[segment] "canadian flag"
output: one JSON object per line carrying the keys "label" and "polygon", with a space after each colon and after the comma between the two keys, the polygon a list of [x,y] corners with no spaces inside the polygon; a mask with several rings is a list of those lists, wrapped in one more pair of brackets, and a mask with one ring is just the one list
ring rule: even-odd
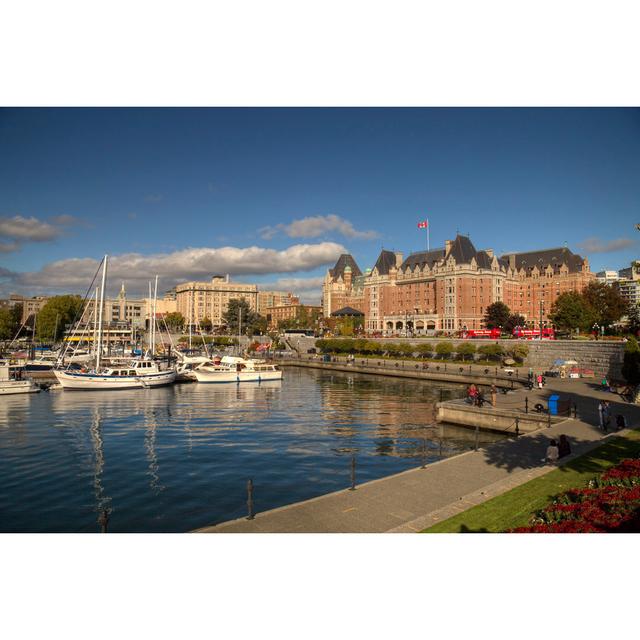
{"label": "canadian flag", "polygon": [[428,221],[426,220],[422,220],[424,221],[419,221],[417,226],[419,227],[417,228],[427,228],[428,226]]}

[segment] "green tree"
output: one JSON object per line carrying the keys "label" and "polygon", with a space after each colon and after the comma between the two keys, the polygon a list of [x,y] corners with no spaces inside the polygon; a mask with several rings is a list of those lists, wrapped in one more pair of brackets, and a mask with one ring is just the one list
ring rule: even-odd
{"label": "green tree", "polygon": [[202,331],[211,331],[212,327],[212,321],[206,316],[199,322],[199,326]]}
{"label": "green tree", "polygon": [[588,331],[592,326],[595,321],[595,316],[593,311],[583,296],[576,292],[567,292],[562,294],[557,298],[552,307],[548,317],[558,329],[573,331],[577,329]]}
{"label": "green tree", "polygon": [[625,345],[624,356],[622,370],[622,374],[626,381],[630,384],[636,385],[640,384],[640,347],[635,337],[631,336]]}
{"label": "green tree", "polygon": [[484,319],[485,326],[490,329],[504,327],[507,323],[511,314],[508,306],[504,302],[498,301],[493,303],[486,308]]}
{"label": "green tree", "polygon": [[63,336],[66,326],[72,324],[75,319],[79,318],[83,308],[83,302],[81,297],[77,295],[62,295],[50,298],[37,315],[36,322],[36,328],[37,338],[41,340],[52,341],[56,341]]}
{"label": "green tree", "polygon": [[499,360],[502,356],[504,354],[504,350],[500,344],[485,344],[480,346],[477,350],[480,355],[482,355],[491,360]]}
{"label": "green tree", "polygon": [[503,326],[504,332],[511,334],[516,326],[521,327],[525,326],[526,322],[525,318],[521,315],[516,313],[510,315],[507,321]]}
{"label": "green tree", "polygon": [[633,304],[629,306],[627,317],[627,324],[628,330],[636,336],[640,330],[640,305]]}
{"label": "green tree", "polygon": [[168,313],[164,316],[164,320],[169,329],[174,331],[181,330],[184,325],[185,319],[183,315],[179,312],[172,312]]}
{"label": "green tree", "polygon": [[229,331],[234,334],[238,333],[239,327],[243,333],[253,325],[258,320],[258,314],[251,309],[248,301],[244,298],[230,299],[226,312],[223,315],[223,319]]}
{"label": "green tree", "polygon": [[602,327],[609,326],[617,321],[627,313],[628,307],[626,300],[622,297],[617,287],[607,285],[600,282],[591,282],[582,292],[582,296],[586,303],[591,308],[595,321]]}
{"label": "green tree", "polygon": [[0,340],[12,340],[16,335],[21,325],[22,305],[15,305],[14,307],[2,308],[0,310]]}
{"label": "green tree", "polygon": [[433,353],[433,346],[428,343],[422,343],[417,346],[417,351],[420,356],[425,358],[430,357]]}
{"label": "green tree", "polygon": [[461,357],[464,362],[469,356],[472,360],[476,350],[476,345],[470,342],[465,342],[457,345],[456,350],[457,355]]}
{"label": "green tree", "polygon": [[454,345],[450,342],[441,342],[436,345],[436,354],[442,359],[448,359],[454,351]]}

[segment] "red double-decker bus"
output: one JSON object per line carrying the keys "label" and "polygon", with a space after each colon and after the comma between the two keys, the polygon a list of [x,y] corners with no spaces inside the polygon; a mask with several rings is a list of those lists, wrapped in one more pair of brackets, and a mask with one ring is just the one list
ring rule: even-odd
{"label": "red double-decker bus", "polygon": [[[540,339],[540,329],[527,329],[519,327],[515,327],[513,331],[513,337],[520,339]],[[555,340],[555,332],[553,328],[542,328],[542,339]]]}

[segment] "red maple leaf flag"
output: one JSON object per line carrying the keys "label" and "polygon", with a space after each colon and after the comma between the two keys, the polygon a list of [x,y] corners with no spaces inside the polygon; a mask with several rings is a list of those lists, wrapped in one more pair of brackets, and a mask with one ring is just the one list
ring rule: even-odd
{"label": "red maple leaf flag", "polygon": [[428,220],[418,221],[418,228],[427,228],[428,226]]}

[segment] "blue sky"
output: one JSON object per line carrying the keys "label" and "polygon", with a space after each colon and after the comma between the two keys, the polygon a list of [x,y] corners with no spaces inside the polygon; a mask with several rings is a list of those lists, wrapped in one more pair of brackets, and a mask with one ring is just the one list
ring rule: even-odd
{"label": "blue sky", "polygon": [[103,253],[113,256],[110,285],[116,291],[123,279],[130,292],[145,292],[148,279],[159,272],[163,289],[188,279],[207,279],[214,273],[230,273],[232,278],[300,292],[305,299],[318,301],[321,278],[343,249],[351,252],[362,269],[373,266],[381,247],[408,252],[425,248],[425,234],[417,229],[418,220],[429,218],[432,248],[459,232],[469,234],[477,248],[490,248],[499,253],[564,245],[589,258],[593,270],[622,268],[638,256],[640,185],[640,109],[456,109],[436,108],[414,109],[222,109],[0,109],[0,295],[85,290]]}

